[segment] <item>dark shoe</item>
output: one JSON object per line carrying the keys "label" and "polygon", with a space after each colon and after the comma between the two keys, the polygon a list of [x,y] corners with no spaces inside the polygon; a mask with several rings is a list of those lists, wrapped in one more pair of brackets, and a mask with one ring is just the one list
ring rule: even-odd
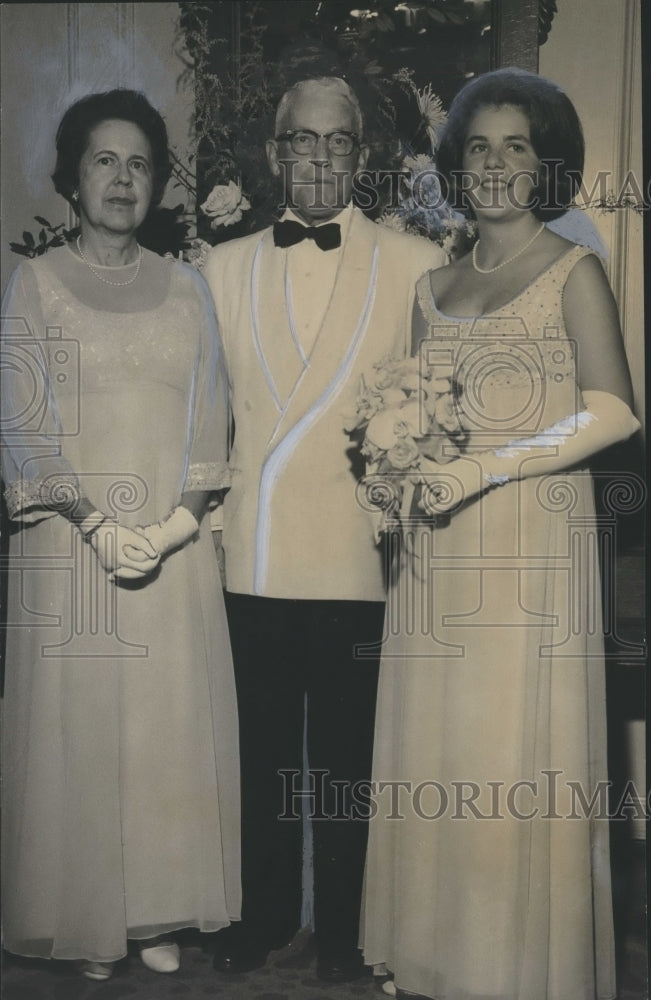
{"label": "dark shoe", "polygon": [[334,951],[328,950],[319,954],[317,965],[317,977],[322,980],[334,983],[354,981],[366,974],[367,970],[364,964],[361,952],[355,948],[347,948]]}
{"label": "dark shoe", "polygon": [[218,945],[213,961],[213,968],[217,971],[225,973],[242,973],[262,968],[266,963],[270,948],[259,941],[242,937],[237,937]]}

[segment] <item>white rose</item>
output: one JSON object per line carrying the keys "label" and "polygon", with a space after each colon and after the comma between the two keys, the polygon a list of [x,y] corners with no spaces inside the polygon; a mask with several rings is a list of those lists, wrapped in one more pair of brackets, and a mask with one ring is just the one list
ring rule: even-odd
{"label": "white rose", "polygon": [[404,405],[390,407],[374,415],[368,425],[366,432],[366,441],[387,452],[398,440],[408,434],[413,437],[421,437],[420,424],[421,417],[418,401],[411,401]]}
{"label": "white rose", "polygon": [[250,202],[243,196],[241,188],[238,184],[231,180],[225,185],[215,185],[205,202],[200,207],[201,211],[212,219],[211,228],[215,229],[221,225],[227,226],[235,224],[241,220],[243,211],[250,209]]}

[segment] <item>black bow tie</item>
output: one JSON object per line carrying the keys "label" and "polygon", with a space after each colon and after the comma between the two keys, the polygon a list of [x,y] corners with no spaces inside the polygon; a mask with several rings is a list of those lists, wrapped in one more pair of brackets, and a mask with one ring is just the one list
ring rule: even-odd
{"label": "black bow tie", "polygon": [[305,226],[294,220],[290,219],[274,223],[273,230],[274,242],[277,247],[285,248],[290,247],[306,239],[312,239],[321,250],[325,251],[339,247],[341,243],[341,229],[338,223],[330,223],[319,226]]}

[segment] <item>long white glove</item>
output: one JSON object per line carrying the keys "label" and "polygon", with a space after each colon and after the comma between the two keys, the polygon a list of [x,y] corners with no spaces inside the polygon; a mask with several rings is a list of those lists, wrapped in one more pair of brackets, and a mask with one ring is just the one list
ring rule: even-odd
{"label": "long white glove", "polygon": [[171,551],[185,544],[199,529],[199,525],[193,514],[185,506],[177,506],[170,515],[163,521],[149,525],[139,530],[151,544],[161,557]]}
{"label": "long white glove", "polygon": [[430,514],[447,511],[489,487],[502,485],[511,481],[546,475],[576,466],[595,453],[613,444],[627,439],[640,428],[640,424],[626,403],[612,393],[596,390],[583,391],[584,410],[566,418],[532,438],[515,440],[496,450],[479,453],[456,459],[443,466],[427,462],[423,478],[427,486],[423,501]]}

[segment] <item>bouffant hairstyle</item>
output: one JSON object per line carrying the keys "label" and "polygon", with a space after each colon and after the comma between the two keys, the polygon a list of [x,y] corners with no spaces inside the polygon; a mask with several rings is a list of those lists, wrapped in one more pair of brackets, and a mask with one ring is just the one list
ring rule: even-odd
{"label": "bouffant hairstyle", "polygon": [[520,109],[529,121],[531,142],[540,161],[538,182],[532,194],[531,211],[539,220],[550,221],[563,215],[572,202],[581,182],[584,159],[584,140],[580,121],[572,102],[556,84],[533,73],[516,68],[504,68],[481,75],[467,83],[454,98],[443,130],[437,155],[438,168],[448,184],[449,200],[456,208],[468,210],[462,191],[456,189],[455,178],[461,173],[464,144],[472,118],[480,108],[510,105]]}
{"label": "bouffant hairstyle", "polygon": [[56,136],[57,161],[52,177],[55,189],[60,194],[78,211],[78,204],[72,194],[78,186],[80,161],[87,146],[90,133],[94,127],[107,120],[121,120],[130,122],[139,127],[148,140],[151,148],[153,179],[151,208],[160,203],[171,172],[167,131],[162,117],[141,92],[121,88],[106,92],[90,94],[71,105],[66,111],[59,125]]}

